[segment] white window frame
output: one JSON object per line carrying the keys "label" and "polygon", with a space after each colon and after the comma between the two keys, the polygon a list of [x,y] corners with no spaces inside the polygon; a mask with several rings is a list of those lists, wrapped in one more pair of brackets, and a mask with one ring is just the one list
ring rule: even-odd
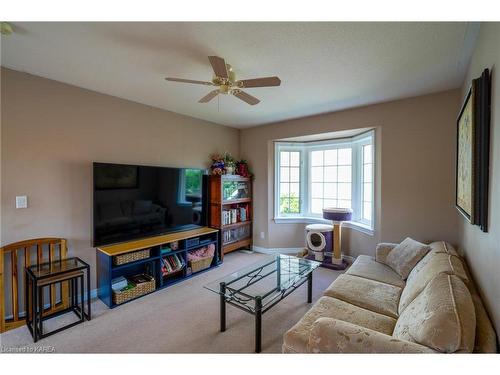
{"label": "white window frame", "polygon": [[[345,226],[351,227],[371,235],[373,235],[375,228],[375,188],[376,184],[375,167],[376,163],[375,156],[375,134],[373,129],[369,131],[353,137],[310,142],[275,142],[275,159],[274,170],[275,174],[274,193],[274,221],[277,223],[329,223],[319,214],[313,214],[310,210],[310,206],[311,198],[309,194],[309,190],[311,175],[311,164],[310,155],[311,151],[322,150],[336,148],[344,148],[347,144],[352,150],[352,155],[351,166],[352,170],[351,189],[351,205],[354,212],[352,221],[345,223]],[[280,151],[298,151],[301,153],[300,162],[300,195],[299,200],[301,209],[299,214],[293,214],[289,213],[285,214],[279,212],[280,192]],[[372,197],[371,222],[363,219],[361,207],[363,200],[363,173],[362,146],[372,144]]]}

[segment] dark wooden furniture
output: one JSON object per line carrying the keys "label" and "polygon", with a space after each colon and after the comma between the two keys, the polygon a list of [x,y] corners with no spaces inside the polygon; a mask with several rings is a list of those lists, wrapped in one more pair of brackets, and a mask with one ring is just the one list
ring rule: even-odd
{"label": "dark wooden furniture", "polygon": [[[222,254],[226,254],[235,250],[252,247],[252,221],[253,217],[252,202],[252,183],[251,178],[234,175],[211,175],[209,182],[209,218],[210,226],[221,230]],[[240,208],[246,210],[246,216],[243,221],[241,214],[237,213],[236,218],[230,222],[224,220],[226,212],[233,210],[240,212]]]}
{"label": "dark wooden furniture", "polygon": [[[61,238],[37,238],[13,243],[0,248],[0,333],[19,327],[26,324],[25,313],[22,312],[26,309],[22,304],[23,289],[20,281],[23,277],[24,273],[24,268],[30,266],[67,258],[67,243],[65,239]],[[68,282],[63,282],[58,285],[51,285],[50,289],[49,304],[44,310],[43,315],[50,314],[66,309],[69,304],[69,287]],[[12,312],[12,316],[6,318],[6,306],[8,306]],[[10,298],[5,301],[6,295],[4,292],[8,287],[10,290]]]}
{"label": "dark wooden furniture", "polygon": [[[84,322],[85,319],[90,320],[91,316],[90,277],[90,267],[87,263],[76,257],[30,266],[25,268],[25,292],[26,322],[35,342],[41,339],[54,334],[63,330]],[[51,288],[57,284],[69,283],[69,305],[67,308],[47,314],[43,314],[44,310],[44,287]],[[61,315],[69,312],[74,312],[79,319],[47,333],[44,333],[43,322]],[[85,312],[84,303],[86,299],[87,305],[87,312]],[[86,279],[86,288],[83,280]]]}
{"label": "dark wooden furniture", "polygon": [[[219,230],[207,227],[202,227],[195,229],[171,233],[165,235],[155,236],[96,248],[97,267],[98,296],[108,307],[112,308],[131,301],[150,293],[182,281],[187,278],[218,266],[221,262]],[[117,304],[113,297],[112,280],[121,276],[127,278],[139,274],[146,274],[154,278],[154,288],[146,288],[143,293],[137,294],[132,298]],[[209,268],[189,273],[187,256],[189,252],[210,245],[215,244],[215,253]],[[183,268],[165,276],[161,271],[163,258],[175,255],[183,260]],[[118,264],[112,260],[116,257],[139,251],[149,249],[149,256],[123,264]],[[162,248],[174,242],[178,242],[178,248],[162,253]]]}

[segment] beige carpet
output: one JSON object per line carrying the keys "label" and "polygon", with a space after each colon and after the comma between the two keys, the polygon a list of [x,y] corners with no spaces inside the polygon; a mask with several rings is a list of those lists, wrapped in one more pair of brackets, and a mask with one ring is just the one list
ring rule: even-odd
{"label": "beige carpet", "polygon": [[[185,281],[114,309],[109,309],[99,300],[92,301],[93,315],[91,320],[37,342],[36,346],[52,346],[56,352],[85,353],[252,353],[254,349],[254,316],[231,306],[227,306],[227,330],[223,333],[219,332],[219,296],[203,288],[205,284],[221,277],[258,260],[265,255],[235,252],[227,255],[222,266]],[[280,353],[283,333],[296,323],[311,305],[307,303],[307,282],[263,315],[262,330],[262,353]],[[0,344],[5,347],[35,346],[26,326],[0,334]],[[313,287],[313,302],[317,300],[328,286],[341,272],[319,268],[314,272]]]}

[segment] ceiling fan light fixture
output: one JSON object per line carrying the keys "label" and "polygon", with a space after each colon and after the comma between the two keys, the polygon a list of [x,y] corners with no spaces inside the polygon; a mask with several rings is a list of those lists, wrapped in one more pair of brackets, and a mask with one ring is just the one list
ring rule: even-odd
{"label": "ceiling fan light fixture", "polygon": [[233,69],[230,64],[226,64],[225,60],[217,56],[208,56],[209,60],[214,72],[214,75],[211,82],[192,80],[179,78],[167,77],[166,80],[176,82],[207,85],[218,86],[218,88],[210,92],[198,101],[200,103],[207,103],[219,94],[230,94],[245,102],[250,105],[254,105],[259,104],[260,100],[241,90],[241,88],[254,88],[263,87],[280,86],[281,81],[277,76],[269,77],[265,77],[243,80],[237,80]]}

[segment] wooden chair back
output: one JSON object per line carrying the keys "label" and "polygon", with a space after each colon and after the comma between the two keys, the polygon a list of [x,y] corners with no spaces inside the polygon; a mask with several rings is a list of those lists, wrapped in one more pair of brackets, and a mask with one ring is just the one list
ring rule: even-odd
{"label": "wooden chair back", "polygon": [[[13,243],[0,248],[0,333],[21,326],[25,324],[25,312],[21,310],[21,306],[25,311],[24,302],[24,285],[25,275],[24,268],[33,265],[37,265],[67,258],[67,243],[65,239],[61,238],[37,238]],[[64,282],[59,285],[50,285],[49,296],[50,305],[44,309],[43,314],[49,314],[69,307],[69,286],[67,282]]]}

